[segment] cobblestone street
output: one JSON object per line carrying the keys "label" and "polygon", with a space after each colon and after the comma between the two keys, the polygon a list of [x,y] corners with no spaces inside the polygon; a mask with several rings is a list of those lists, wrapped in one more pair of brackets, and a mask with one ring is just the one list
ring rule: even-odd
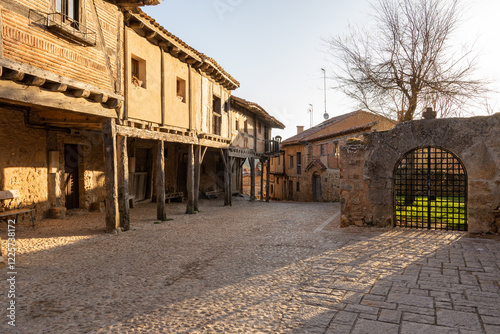
{"label": "cobblestone street", "polygon": [[[116,234],[103,234],[104,219],[101,213],[73,213],[67,221],[47,220],[39,222],[34,232],[25,220],[16,232],[18,245],[16,295],[16,331],[8,326],[6,318],[7,296],[6,268],[1,269],[1,333],[326,333],[384,333],[500,333],[500,242],[496,239],[469,238],[466,233],[391,229],[338,228],[339,205],[330,203],[251,202],[236,199],[232,207],[223,207],[221,201],[201,201],[201,214],[185,215],[185,204],[177,203],[168,205],[170,222],[155,221],[156,209],[155,204],[140,204],[131,211],[132,231]],[[5,252],[6,227],[2,224],[0,231]]]}

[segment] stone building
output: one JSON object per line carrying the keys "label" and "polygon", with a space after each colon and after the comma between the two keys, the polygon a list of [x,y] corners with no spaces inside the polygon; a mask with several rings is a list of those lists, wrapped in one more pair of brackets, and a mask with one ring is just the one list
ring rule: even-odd
{"label": "stone building", "polygon": [[[237,158],[271,156],[271,128],[283,125],[250,102],[235,98],[234,108],[241,106],[253,121],[266,127],[266,131],[253,134],[259,144],[242,153],[236,140],[240,133],[234,126],[236,120],[230,93],[240,84],[214,60],[197,51],[170,33],[139,9],[137,5],[154,5],[160,1],[108,0],[83,1],[69,0],[0,1],[0,22],[2,30],[0,48],[0,142],[0,190],[19,190],[22,202],[36,202],[36,218],[49,216],[62,217],[67,209],[106,209],[106,230],[129,229],[129,205],[139,200],[155,200],[158,205],[158,219],[165,219],[165,202],[175,198],[187,198],[187,213],[196,211],[199,191],[225,191],[227,204],[231,204],[231,193],[238,185],[232,181]],[[8,210],[9,202],[3,201],[1,210]]]}
{"label": "stone building", "polygon": [[366,133],[363,141],[349,143],[341,148],[341,225],[380,226],[398,226],[410,228],[429,229],[463,230],[475,233],[491,233],[500,231],[500,171],[499,167],[500,155],[500,113],[490,116],[466,118],[442,119],[424,119],[401,123],[389,131],[382,132]]}
{"label": "stone building", "polygon": [[365,132],[389,130],[397,123],[389,119],[363,110],[359,110],[329,119],[316,126],[304,131],[302,126],[297,126],[297,135],[284,140],[281,144],[281,152],[279,157],[271,159],[271,198],[299,201],[340,201],[340,160],[339,149],[349,138],[363,138]]}

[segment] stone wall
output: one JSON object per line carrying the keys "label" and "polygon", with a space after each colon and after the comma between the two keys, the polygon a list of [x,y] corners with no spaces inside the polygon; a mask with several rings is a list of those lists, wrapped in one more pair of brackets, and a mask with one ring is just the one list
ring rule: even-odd
{"label": "stone wall", "polygon": [[390,131],[367,133],[363,141],[349,143],[341,148],[341,183],[342,225],[360,225],[391,226],[393,222],[393,173],[398,160],[406,153],[418,147],[433,146],[447,149],[457,155],[464,165],[468,176],[468,194],[469,232],[497,232],[494,211],[500,204],[500,113],[492,116],[467,118],[423,120],[401,123]]}
{"label": "stone wall", "polygon": [[[80,208],[88,210],[93,202],[103,202],[105,198],[104,160],[102,134],[98,132],[84,131],[69,133],[69,131],[54,131],[25,124],[25,112],[0,106],[0,190],[19,190],[21,195],[20,199],[26,203],[36,203],[36,219],[46,217],[51,207],[65,207],[64,187],[65,189],[64,170],[65,163],[64,150],[64,144],[79,144],[79,190]],[[59,161],[56,173],[49,173],[48,169],[49,159],[49,151],[59,151]],[[4,201],[0,204],[0,208],[9,204]]]}

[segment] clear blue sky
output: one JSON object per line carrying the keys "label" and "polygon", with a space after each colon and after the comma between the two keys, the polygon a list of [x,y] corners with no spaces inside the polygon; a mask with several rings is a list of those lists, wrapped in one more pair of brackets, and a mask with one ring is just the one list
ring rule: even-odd
{"label": "clear blue sky", "polygon": [[[314,125],[321,122],[325,111],[322,66],[328,73],[330,68],[324,38],[345,33],[349,24],[362,25],[370,20],[368,0],[163,0],[159,6],[142,8],[168,30],[199,51],[213,58],[242,84],[233,94],[259,104],[288,127],[283,131],[273,129],[273,135],[280,135],[285,139],[296,133],[296,125],[304,125],[307,129],[311,123],[307,109],[311,103],[314,107]],[[477,39],[476,46],[481,53],[479,76],[495,82],[495,88],[500,90],[500,37],[499,0],[466,0],[467,10],[459,36],[468,39]],[[327,109],[330,116],[336,116],[356,109],[356,105],[338,93],[327,89]],[[327,85],[332,86],[332,82],[328,80]]]}

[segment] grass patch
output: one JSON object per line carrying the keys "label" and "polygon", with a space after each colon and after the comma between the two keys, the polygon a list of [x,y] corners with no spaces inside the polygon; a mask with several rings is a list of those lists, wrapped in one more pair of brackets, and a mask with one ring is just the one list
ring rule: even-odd
{"label": "grass patch", "polygon": [[414,202],[409,205],[405,205],[405,196],[397,196],[396,211],[396,217],[398,221],[404,221],[416,223],[426,223],[430,220],[431,224],[445,224],[451,227],[457,227],[467,225],[467,217],[465,197],[438,197],[429,199],[427,196],[416,196]]}

